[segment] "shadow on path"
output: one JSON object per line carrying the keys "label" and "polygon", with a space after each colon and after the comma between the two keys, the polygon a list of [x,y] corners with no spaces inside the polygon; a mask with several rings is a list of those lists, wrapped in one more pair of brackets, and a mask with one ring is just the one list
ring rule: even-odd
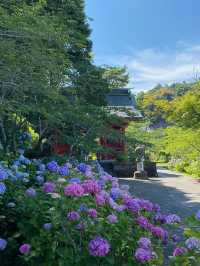
{"label": "shadow on path", "polygon": [[[162,169],[159,173],[159,178],[154,178],[147,180],[137,180],[129,178],[120,178],[119,180],[120,184],[125,184],[129,185],[131,194],[137,197],[148,199],[155,203],[160,203],[161,209],[164,213],[176,213],[184,218],[189,215],[196,213],[200,208],[200,187],[197,183],[196,191],[193,192],[195,196],[199,194],[199,201],[198,198],[194,200],[191,197],[191,192],[188,192],[187,189],[189,180],[182,179],[182,176],[178,174],[168,173],[162,173]],[[180,182],[180,177],[183,182],[181,182],[181,189],[179,188]],[[178,185],[176,184],[177,178],[179,182]],[[166,181],[167,177],[170,179]],[[172,177],[174,180],[170,181]]]}

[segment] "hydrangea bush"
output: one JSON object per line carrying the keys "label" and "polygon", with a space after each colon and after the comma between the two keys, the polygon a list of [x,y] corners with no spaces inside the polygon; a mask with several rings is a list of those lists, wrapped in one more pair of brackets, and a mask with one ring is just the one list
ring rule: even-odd
{"label": "hydrangea bush", "polygon": [[[91,166],[84,163],[74,165],[66,162],[60,166],[55,160],[45,164],[38,160],[28,160],[21,151],[19,158],[9,163],[1,162],[0,169],[0,265],[14,265],[19,266],[28,265],[68,266],[77,265],[88,266],[99,265],[104,266],[113,265],[117,266],[142,265],[163,265],[164,250],[170,242],[177,243],[177,237],[171,234],[170,227],[180,224],[180,217],[175,214],[162,215],[159,205],[143,199],[135,198],[129,194],[128,186],[119,186],[118,180],[100,169],[95,165]],[[189,264],[180,264],[179,261],[185,261],[186,254],[195,257],[198,261],[199,251],[199,233],[190,236],[188,229],[186,233],[189,237],[184,246],[178,244],[174,250],[172,262],[176,265],[191,265]],[[194,220],[199,223],[199,212]]]}
{"label": "hydrangea bush", "polygon": [[181,241],[177,243],[177,247],[174,250],[173,255],[171,258],[171,265],[177,266],[180,265],[186,265],[199,266],[200,264],[200,210],[193,216],[188,218],[186,222],[186,226],[184,230],[184,237]]}

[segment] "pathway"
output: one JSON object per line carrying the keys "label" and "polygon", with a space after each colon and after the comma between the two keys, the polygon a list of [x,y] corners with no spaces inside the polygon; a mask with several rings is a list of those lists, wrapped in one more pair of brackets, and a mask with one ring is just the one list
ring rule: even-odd
{"label": "pathway", "polygon": [[151,178],[148,180],[136,180],[129,178],[120,178],[120,184],[128,184],[130,187],[130,191],[134,196],[142,198],[151,200],[152,202],[156,202],[160,204],[162,210],[166,213],[175,213],[183,217],[196,213],[196,211],[200,209],[200,184],[191,177],[187,177],[181,174],[177,173],[164,169],[158,169],[159,177]]}

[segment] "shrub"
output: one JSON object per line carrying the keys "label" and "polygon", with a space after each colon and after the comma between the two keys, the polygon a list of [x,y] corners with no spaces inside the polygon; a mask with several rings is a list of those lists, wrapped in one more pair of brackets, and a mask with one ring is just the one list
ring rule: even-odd
{"label": "shrub", "polygon": [[179,242],[173,253],[173,257],[171,257],[171,265],[173,266],[184,265],[199,266],[200,264],[200,210],[199,210],[196,215],[188,218],[186,222],[187,226],[184,231],[184,240],[181,242]]}
{"label": "shrub", "polygon": [[180,223],[180,218],[176,215],[165,215],[161,214],[159,205],[143,199],[134,198],[129,194],[127,186],[119,187],[118,180],[102,171],[96,171],[97,167],[84,164],[73,165],[67,162],[60,166],[55,160],[45,164],[38,160],[29,160],[21,154],[18,159],[11,162],[2,162],[0,169],[0,207],[1,211],[0,220],[0,260],[3,266],[44,265],[65,265],[69,266],[76,265],[90,266],[95,265],[107,266],[112,265],[157,265],[163,265],[163,248],[172,240],[168,227]]}

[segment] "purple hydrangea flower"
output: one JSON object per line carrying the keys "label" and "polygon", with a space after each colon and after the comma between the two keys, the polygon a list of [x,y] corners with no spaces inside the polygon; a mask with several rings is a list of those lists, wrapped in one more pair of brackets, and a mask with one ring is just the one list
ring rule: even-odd
{"label": "purple hydrangea flower", "polygon": [[117,222],[118,220],[117,216],[113,214],[111,214],[107,216],[107,221],[111,224],[113,224]]}
{"label": "purple hydrangea flower", "polygon": [[88,209],[87,211],[88,215],[92,218],[97,218],[97,213],[96,209],[90,208],[92,209]]}
{"label": "purple hydrangea flower", "polygon": [[118,212],[124,212],[122,211],[126,210],[127,207],[124,205],[117,205],[116,210]]}
{"label": "purple hydrangea flower", "polygon": [[6,185],[2,182],[0,182],[0,195],[3,195],[5,193],[6,189]]}
{"label": "purple hydrangea flower", "polygon": [[136,219],[136,223],[142,228],[147,229],[149,225],[149,222],[147,218],[143,216],[141,216]]}
{"label": "purple hydrangea flower", "polygon": [[169,241],[169,235],[168,231],[164,230],[164,232],[162,236],[162,241],[163,245],[167,245]]}
{"label": "purple hydrangea flower", "polygon": [[137,199],[137,200],[139,204],[141,209],[145,210],[150,212],[153,211],[154,206],[152,202],[148,201],[150,200]]}
{"label": "purple hydrangea flower", "polygon": [[155,222],[159,222],[163,224],[166,223],[166,215],[162,214],[158,212],[158,213],[155,214],[154,219]]}
{"label": "purple hydrangea flower", "polygon": [[99,193],[95,195],[95,199],[96,203],[98,206],[102,206],[105,205],[106,201],[106,200],[105,196],[101,193]]}
{"label": "purple hydrangea flower", "polygon": [[30,244],[26,244],[26,243],[22,245],[21,245],[19,249],[19,251],[23,254],[28,254],[30,250],[31,247]]}
{"label": "purple hydrangea flower", "polygon": [[46,193],[53,193],[56,187],[55,183],[51,182],[45,182],[43,186],[43,191]]}
{"label": "purple hydrangea flower", "polygon": [[145,237],[141,237],[138,242],[139,247],[145,249],[150,249],[151,247],[151,240],[149,238]]}
{"label": "purple hydrangea flower", "polygon": [[52,172],[57,172],[59,168],[59,167],[56,161],[52,161],[47,164],[47,169]]}
{"label": "purple hydrangea flower", "polygon": [[105,181],[100,179],[99,178],[98,183],[102,190],[103,188],[104,190],[105,185]]}
{"label": "purple hydrangea flower", "polygon": [[140,262],[140,263],[144,263],[149,261],[151,260],[153,256],[152,255],[152,251],[147,249],[139,248],[138,248],[135,253],[135,256],[136,260]]}
{"label": "purple hydrangea flower", "polygon": [[153,207],[153,210],[156,212],[160,212],[161,209],[159,204],[155,203]]}
{"label": "purple hydrangea flower", "polygon": [[187,252],[187,249],[183,247],[176,247],[173,252],[173,256],[180,256]]}
{"label": "purple hydrangea flower", "polygon": [[0,238],[0,250],[2,251],[6,248],[7,244],[7,241],[4,239]]}
{"label": "purple hydrangea flower", "polygon": [[133,199],[132,197],[128,196],[124,197],[123,200],[124,205],[126,205],[129,210],[130,210],[134,213],[138,213],[141,209],[140,205],[137,199]]}
{"label": "purple hydrangea flower", "polygon": [[36,195],[37,194],[35,189],[33,188],[28,188],[25,193],[28,197],[35,197]]}
{"label": "purple hydrangea flower", "polygon": [[180,237],[178,235],[174,234],[173,236],[172,234],[172,240],[175,244],[176,243],[180,242]]}
{"label": "purple hydrangea flower", "polygon": [[200,248],[200,239],[195,237],[191,237],[187,239],[185,243],[188,249],[193,249]]}
{"label": "purple hydrangea flower", "polygon": [[43,226],[43,227],[46,231],[50,231],[52,228],[52,224],[50,223],[45,223]]}
{"label": "purple hydrangea flower", "polygon": [[82,185],[75,183],[71,184],[70,184],[64,187],[64,193],[67,197],[68,196],[80,197],[84,195],[84,190],[82,186]]}
{"label": "purple hydrangea flower", "polygon": [[85,171],[85,176],[88,178],[94,178],[93,171],[92,173],[91,169],[89,169]]}
{"label": "purple hydrangea flower", "polygon": [[162,239],[164,239],[166,235],[165,230],[162,228],[158,226],[152,226],[151,229],[150,229],[153,235]]}
{"label": "purple hydrangea flower", "polygon": [[89,242],[88,247],[89,253],[91,256],[98,257],[104,257],[108,254],[110,249],[110,245],[109,242],[105,239],[101,237],[98,236],[96,237]]}
{"label": "purple hydrangea flower", "polygon": [[59,167],[58,171],[60,175],[65,176],[69,175],[69,169],[66,165],[62,165],[64,166]]}
{"label": "purple hydrangea flower", "polygon": [[200,221],[200,209],[196,214],[195,218]]}
{"label": "purple hydrangea flower", "polygon": [[67,218],[71,221],[77,221],[81,218],[80,217],[79,213],[75,211],[72,211],[67,214]]}
{"label": "purple hydrangea flower", "polygon": [[81,222],[75,226],[76,229],[81,231],[85,229],[85,223],[83,222]]}
{"label": "purple hydrangea flower", "polygon": [[169,214],[171,215],[167,215],[166,218],[166,223],[169,224],[180,223],[181,222],[181,218],[177,215],[175,214]]}

